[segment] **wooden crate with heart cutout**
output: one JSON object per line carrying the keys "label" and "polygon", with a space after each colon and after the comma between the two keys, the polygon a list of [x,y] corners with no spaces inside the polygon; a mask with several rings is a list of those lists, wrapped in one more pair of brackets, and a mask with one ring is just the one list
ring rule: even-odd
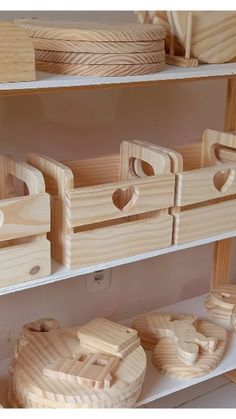
{"label": "wooden crate with heart cutout", "polygon": [[169,156],[161,150],[157,150],[148,144],[136,141],[131,142],[125,141],[121,144],[121,154],[79,161],[67,161],[60,163],[47,157],[30,153],[28,161],[35,167],[42,171],[45,178],[47,190],[52,196],[52,227],[51,231],[52,253],[54,258],[71,269],[135,255],[161,248],[170,246],[172,241],[172,223],[173,217],[168,213],[174,202],[174,194],[175,176],[171,171],[171,164]]}
{"label": "wooden crate with heart cutout", "polygon": [[183,156],[183,170],[178,171],[176,177],[176,183],[175,206],[172,212],[174,216],[174,227],[173,244],[180,244],[205,238],[234,230],[236,229],[236,134],[215,131],[208,129],[203,132],[202,143],[178,147],[175,149]]}

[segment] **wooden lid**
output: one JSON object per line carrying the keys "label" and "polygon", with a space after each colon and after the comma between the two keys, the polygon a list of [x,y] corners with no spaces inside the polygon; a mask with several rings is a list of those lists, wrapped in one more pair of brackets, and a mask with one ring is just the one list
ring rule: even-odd
{"label": "wooden lid", "polygon": [[30,37],[74,41],[93,41],[97,42],[112,41],[146,41],[163,39],[165,36],[165,30],[162,26],[156,25],[123,24],[110,25],[106,24],[72,21],[50,21],[38,19],[31,19],[27,20],[23,19],[19,19],[15,22],[24,28]]}

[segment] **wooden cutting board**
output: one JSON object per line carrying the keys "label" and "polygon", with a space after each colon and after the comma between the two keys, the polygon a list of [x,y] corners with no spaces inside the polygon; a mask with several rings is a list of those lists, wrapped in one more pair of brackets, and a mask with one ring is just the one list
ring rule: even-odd
{"label": "wooden cutting board", "polygon": [[165,54],[164,49],[162,51],[158,51],[139,53],[129,53],[125,54],[121,53],[117,54],[78,53],[68,52],[46,51],[39,50],[35,50],[36,60],[51,62],[70,64],[86,64],[93,65],[97,64],[101,65],[114,64],[130,65],[137,64],[150,64],[159,62],[163,62],[165,58]]}
{"label": "wooden cutting board", "polygon": [[132,65],[124,64],[98,65],[74,64],[54,63],[52,62],[36,61],[36,66],[37,70],[42,71],[61,74],[69,75],[92,76],[120,76],[137,75],[141,75],[155,73],[161,71],[165,68],[165,61],[151,64],[136,64]]}
{"label": "wooden cutting board", "polygon": [[164,40],[144,41],[136,41],[130,42],[128,41],[124,42],[120,41],[114,42],[105,42],[73,41],[68,41],[53,39],[34,38],[30,38],[33,45],[36,50],[52,51],[71,52],[91,53],[104,54],[106,53],[113,54],[141,53],[146,52],[159,51],[164,49]]}
{"label": "wooden cutting board", "polygon": [[[140,344],[135,330],[116,324],[105,319],[96,319],[84,326],[67,329],[52,329],[47,332],[33,332],[27,344],[22,346],[14,363],[9,392],[9,401],[14,407],[43,408],[98,408],[133,407],[141,391],[146,369],[146,355]],[[116,350],[119,353],[123,351],[124,358],[115,357]],[[106,353],[100,352],[105,344]]]}
{"label": "wooden cutting board", "polygon": [[104,42],[105,41],[150,41],[164,39],[165,35],[165,30],[160,26],[129,24],[111,25],[99,23],[90,23],[74,21],[50,21],[38,19],[17,19],[16,23],[24,28],[26,32],[30,37],[61,40],[76,41]]}

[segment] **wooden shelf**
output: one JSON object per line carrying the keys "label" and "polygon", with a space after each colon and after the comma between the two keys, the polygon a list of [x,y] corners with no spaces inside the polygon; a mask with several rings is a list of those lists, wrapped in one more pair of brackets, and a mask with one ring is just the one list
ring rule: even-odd
{"label": "wooden shelf", "polygon": [[209,237],[205,239],[191,242],[179,245],[174,245],[166,248],[155,250],[151,252],[144,253],[134,256],[130,256],[126,258],[114,260],[95,265],[88,266],[74,270],[68,269],[62,266],[54,260],[52,262],[52,274],[49,276],[43,278],[20,283],[13,285],[2,287],[0,289],[0,295],[4,295],[44,285],[79,276],[86,275],[86,274],[119,266],[167,254],[174,252],[183,250],[203,245],[230,238],[236,237],[236,231],[233,231],[226,233],[215,236]]}
{"label": "wooden shelf", "polygon": [[[179,302],[169,306],[162,308],[156,311],[166,311],[170,312],[196,314],[201,318],[211,321],[224,327],[229,330],[227,348],[222,360],[218,367],[209,374],[196,379],[186,380],[177,380],[160,374],[157,369],[152,363],[151,356],[151,352],[147,350],[148,367],[142,393],[136,405],[138,407],[162,397],[185,388],[225,373],[226,372],[236,368],[236,359],[235,355],[236,341],[236,333],[234,333],[229,322],[216,319],[212,320],[205,310],[204,302],[207,295],[205,295]],[[8,380],[8,359],[0,360],[0,380],[1,384],[0,389],[0,403],[6,404]],[[131,326],[134,319],[133,318],[120,321],[120,323]]]}
{"label": "wooden shelf", "polygon": [[37,89],[37,92],[41,92],[60,91],[72,89],[94,88],[103,87],[118,87],[130,85],[158,84],[164,82],[200,79],[221,78],[228,78],[236,75],[236,63],[228,63],[224,64],[206,64],[200,65],[196,68],[184,68],[167,65],[164,71],[154,74],[139,76],[111,77],[84,77],[60,75],[41,72],[36,72],[37,80],[30,82],[8,83],[0,83],[0,95],[15,94],[13,95],[24,94],[33,94]]}

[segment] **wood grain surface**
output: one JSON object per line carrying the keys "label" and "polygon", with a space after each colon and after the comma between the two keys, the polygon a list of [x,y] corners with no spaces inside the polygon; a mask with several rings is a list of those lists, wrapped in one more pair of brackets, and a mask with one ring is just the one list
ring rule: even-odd
{"label": "wood grain surface", "polygon": [[104,41],[110,42],[111,41],[149,41],[163,39],[165,36],[165,30],[162,26],[142,25],[129,23],[129,24],[112,25],[99,23],[90,23],[75,21],[49,21],[41,19],[17,19],[15,22],[25,29],[26,33],[31,37],[75,41],[93,41],[97,42]]}
{"label": "wood grain surface", "polygon": [[159,51],[164,49],[164,40],[144,41],[131,41],[121,42],[123,41],[105,42],[107,41],[102,42],[76,41],[66,41],[57,39],[53,39],[35,38],[30,38],[35,50],[54,51],[69,52],[92,53],[103,54],[107,53],[112,54],[116,54],[121,53],[125,54],[130,53],[141,53],[146,52]]}
{"label": "wood grain surface", "polygon": [[139,396],[144,378],[146,367],[146,355],[141,345],[120,361],[116,369],[111,387],[103,390],[67,381],[57,378],[44,375],[43,372],[44,368],[61,358],[75,359],[77,354],[81,354],[86,357],[92,351],[81,345],[76,335],[77,328],[72,329],[67,329],[45,333],[38,333],[20,352],[14,368],[13,378],[11,386],[11,392],[17,405],[21,407],[28,407],[91,408],[128,407],[133,405]]}
{"label": "wood grain surface", "polygon": [[75,64],[70,64],[47,62],[36,60],[36,66],[37,70],[42,71],[53,73],[69,75],[92,76],[117,76],[140,75],[156,73],[165,69],[165,61],[151,64],[138,64],[130,65],[126,64],[114,65],[97,65]]}
{"label": "wood grain surface", "polygon": [[35,52],[36,60],[59,63],[72,64],[89,64],[93,65],[97,64],[101,65],[114,64],[150,64],[159,62],[163,62],[165,58],[165,53],[164,48],[162,51],[158,51],[137,53],[130,53],[108,54],[86,53],[62,52],[52,51],[48,51],[36,50]]}

